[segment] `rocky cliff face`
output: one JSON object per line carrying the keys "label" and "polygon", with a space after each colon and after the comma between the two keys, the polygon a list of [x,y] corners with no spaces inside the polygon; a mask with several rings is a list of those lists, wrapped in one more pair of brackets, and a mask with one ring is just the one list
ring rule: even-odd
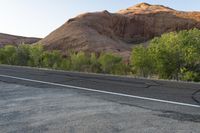
{"label": "rocky cliff face", "polygon": [[103,52],[113,52],[121,55],[125,58],[129,56],[131,48],[136,44],[145,42],[149,40],[166,32],[177,31],[187,29],[196,28],[200,28],[200,12],[189,12],[177,11],[170,8],[159,5],[151,5],[146,3],[142,3],[120,11],[116,13],[109,13],[108,11],[89,13],[83,14],[71,19],[59,28],[40,41],[40,43],[44,44],[47,49],[56,49],[61,50],[65,53],[72,50],[75,51]]}
{"label": "rocky cliff face", "polygon": [[11,35],[0,33],[0,47],[4,47],[3,46],[8,44],[13,45],[18,45],[23,43],[28,44],[30,44],[38,42],[40,40],[42,40],[38,38],[24,37]]}

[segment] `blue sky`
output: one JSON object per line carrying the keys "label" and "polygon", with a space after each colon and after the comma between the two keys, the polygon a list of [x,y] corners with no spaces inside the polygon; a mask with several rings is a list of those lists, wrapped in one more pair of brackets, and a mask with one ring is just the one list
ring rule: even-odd
{"label": "blue sky", "polygon": [[193,11],[200,11],[200,0],[0,0],[0,32],[5,33],[25,36],[44,37],[64,23],[70,18],[75,16],[81,13],[87,12],[107,10],[111,12],[115,12],[121,9],[124,9],[138,3],[145,2],[152,4],[161,4],[178,10]]}

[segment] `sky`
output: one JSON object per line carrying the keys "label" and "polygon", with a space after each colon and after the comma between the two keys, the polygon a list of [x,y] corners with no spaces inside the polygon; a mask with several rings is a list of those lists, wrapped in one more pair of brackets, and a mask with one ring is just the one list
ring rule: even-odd
{"label": "sky", "polygon": [[155,4],[164,5],[173,8],[177,10],[190,11],[200,11],[200,0],[0,0],[0,33],[4,33],[32,37],[40,37],[42,38],[46,36],[51,32],[66,22],[70,18],[74,17],[81,13],[99,11],[107,10],[111,12],[115,12],[119,10],[124,9],[139,3],[144,2],[151,4]]}

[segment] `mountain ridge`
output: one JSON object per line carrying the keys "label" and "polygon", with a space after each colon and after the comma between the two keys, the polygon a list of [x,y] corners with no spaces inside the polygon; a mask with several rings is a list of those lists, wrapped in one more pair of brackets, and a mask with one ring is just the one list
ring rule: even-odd
{"label": "mountain ridge", "polygon": [[180,11],[161,5],[153,5],[146,3],[140,3],[126,9],[120,10],[115,13],[111,13],[106,10],[99,12],[86,13],[78,15],[78,16],[70,19],[61,26],[42,39],[38,38],[28,38],[17,36],[10,36],[9,35],[7,39],[4,34],[0,34],[0,46],[7,44],[12,44],[17,45],[21,43],[33,43],[37,42],[43,45],[46,50],[60,50],[63,54],[67,55],[70,51],[78,52],[80,51],[100,53],[103,52],[110,52],[115,53],[127,59],[131,52],[132,47],[142,44],[148,45],[148,41],[155,37],[159,36],[165,33],[176,31],[185,30],[196,28],[200,29],[200,12],[194,11],[192,12]]}
{"label": "mountain ridge", "polygon": [[10,45],[19,45],[24,43],[25,44],[32,44],[38,42],[40,39],[41,41],[41,38],[31,37],[27,37],[15,35],[13,35],[5,33],[0,33],[0,47],[2,47],[9,44]]}
{"label": "mountain ridge", "polygon": [[200,12],[193,12],[177,11],[171,8],[160,5],[151,5],[147,3],[141,3],[134,6],[119,11],[115,13],[111,13],[107,11],[88,13],[81,14],[74,18],[70,19],[60,27],[51,33],[46,37],[39,42],[45,46],[49,50],[55,50],[53,49],[61,50],[65,55],[70,51],[79,51],[94,52],[98,53],[103,52],[112,52],[120,55],[124,57],[124,58],[128,58],[131,52],[131,48],[140,43],[144,43],[148,41],[154,37],[159,36],[164,33],[175,31],[185,30],[195,28],[200,28]]}

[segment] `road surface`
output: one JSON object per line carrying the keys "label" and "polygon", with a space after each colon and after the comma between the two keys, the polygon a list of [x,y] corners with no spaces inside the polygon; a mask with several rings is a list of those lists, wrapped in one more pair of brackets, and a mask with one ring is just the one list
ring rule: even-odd
{"label": "road surface", "polygon": [[1,65],[0,68],[0,132],[4,133],[7,132],[32,132],[36,133],[41,132],[92,132],[146,132],[150,133],[163,132],[169,133],[178,132],[191,132],[200,133],[200,106],[199,102],[200,98],[200,84],[157,80],[138,79],[134,78],[110,76],[101,75],[58,71],[9,66]]}

